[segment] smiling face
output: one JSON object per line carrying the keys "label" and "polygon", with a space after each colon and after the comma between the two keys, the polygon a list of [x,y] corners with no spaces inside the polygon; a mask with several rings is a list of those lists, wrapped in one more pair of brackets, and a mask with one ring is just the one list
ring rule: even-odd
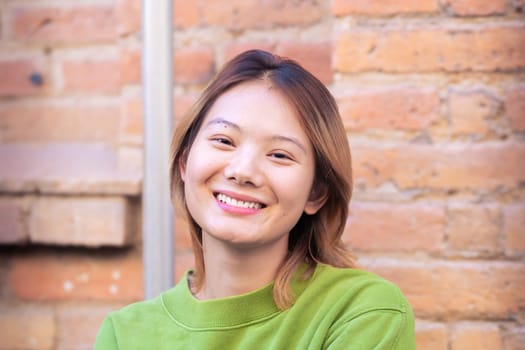
{"label": "smiling face", "polygon": [[290,231],[303,213],[313,214],[323,205],[323,199],[311,196],[314,179],[315,161],[312,145],[301,125],[298,116],[284,96],[267,81],[253,81],[240,84],[219,97],[207,114],[188,154],[186,162],[180,166],[187,208],[192,217],[202,230],[203,239],[210,238],[240,247],[255,247],[275,245],[286,249]]}

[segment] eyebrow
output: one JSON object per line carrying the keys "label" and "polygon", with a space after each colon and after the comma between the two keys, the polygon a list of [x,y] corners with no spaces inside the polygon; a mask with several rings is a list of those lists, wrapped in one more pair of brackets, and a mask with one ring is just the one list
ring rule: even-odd
{"label": "eyebrow", "polygon": [[229,121],[222,118],[216,118],[211,120],[204,126],[207,127],[208,127],[215,124],[224,124],[224,125],[232,127],[238,130],[242,130],[241,129],[238,125],[234,123]]}
{"label": "eyebrow", "polygon": [[[282,135],[275,135],[271,137],[272,140],[289,142],[294,144],[299,148],[306,154],[307,152],[306,148],[300,141],[295,138]],[[210,120],[205,126],[205,128],[217,124],[222,124],[226,126],[229,126],[239,131],[242,130],[240,126],[232,122],[222,118],[217,118]]]}

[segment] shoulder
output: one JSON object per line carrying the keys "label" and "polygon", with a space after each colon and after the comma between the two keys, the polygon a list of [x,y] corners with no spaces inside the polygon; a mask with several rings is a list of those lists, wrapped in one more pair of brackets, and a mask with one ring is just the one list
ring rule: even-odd
{"label": "shoulder", "polygon": [[404,313],[411,311],[409,304],[399,288],[393,283],[375,274],[360,269],[350,268],[337,268],[326,265],[319,265],[312,277],[311,287],[322,290],[331,299],[346,303],[355,314],[375,310],[387,310],[396,311]]}

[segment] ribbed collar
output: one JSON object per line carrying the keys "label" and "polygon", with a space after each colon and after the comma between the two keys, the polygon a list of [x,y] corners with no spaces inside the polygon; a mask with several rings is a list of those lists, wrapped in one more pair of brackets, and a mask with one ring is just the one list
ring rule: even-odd
{"label": "ribbed collar", "polygon": [[[162,304],[169,315],[180,326],[190,330],[200,330],[227,329],[236,328],[264,321],[277,315],[282,312],[275,304],[273,298],[273,282],[259,289],[248,293],[230,297],[202,301],[195,298],[190,291],[188,280],[189,270],[175,287],[165,292],[160,296]],[[305,281],[300,277],[307,267],[305,265],[297,270],[292,279],[292,289],[297,299],[304,290],[312,277]]]}

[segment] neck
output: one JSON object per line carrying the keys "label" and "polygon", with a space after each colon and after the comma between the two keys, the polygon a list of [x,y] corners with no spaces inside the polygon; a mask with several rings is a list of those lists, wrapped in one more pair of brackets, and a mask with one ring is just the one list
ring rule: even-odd
{"label": "neck", "polygon": [[236,247],[231,244],[216,239],[207,235],[203,235],[203,248],[204,252],[205,276],[203,286],[196,294],[197,298],[203,300],[221,298],[242,294],[261,288],[274,280],[279,268],[287,253],[287,242],[273,242],[261,247]]}

